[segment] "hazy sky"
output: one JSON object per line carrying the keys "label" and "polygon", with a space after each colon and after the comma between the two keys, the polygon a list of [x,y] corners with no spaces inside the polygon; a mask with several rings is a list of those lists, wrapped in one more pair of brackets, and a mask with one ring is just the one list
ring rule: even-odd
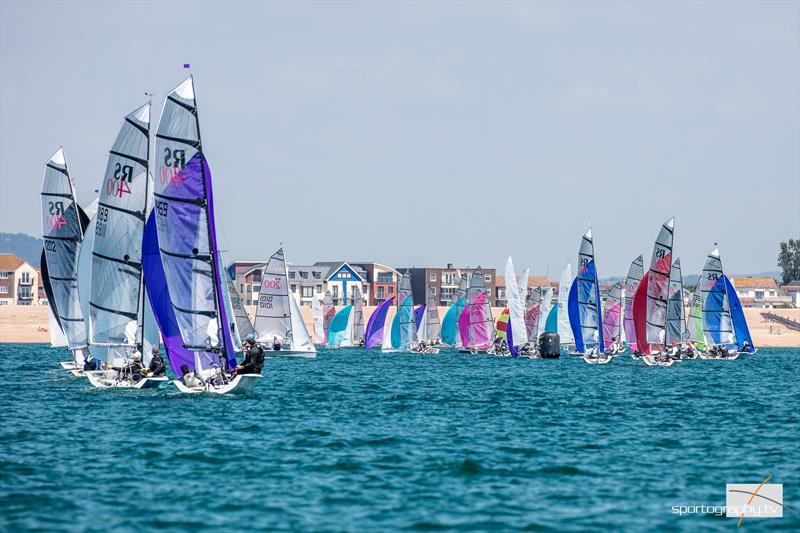
{"label": "hazy sky", "polygon": [[13,2],[0,2],[0,230],[40,235],[39,194],[44,162],[62,144],[82,203],[88,204],[105,171],[106,157],[123,115],[144,103],[144,90],[156,93],[154,117],[158,116],[164,94],[184,79],[183,62],[192,63],[205,151],[212,169],[221,247],[230,250],[226,258],[267,258],[283,240],[290,261],[373,260],[397,266],[437,266],[449,262],[500,267],[511,253],[519,270],[529,263],[534,273],[555,277],[568,260],[575,264],[581,234],[593,224],[599,276],[623,275],[636,254],[649,255],[662,221],[676,215],[676,251],[687,274],[699,271],[706,254],[718,241],[727,272],[775,270],[779,241],[800,235],[800,6],[799,2],[449,3],[233,3]]}

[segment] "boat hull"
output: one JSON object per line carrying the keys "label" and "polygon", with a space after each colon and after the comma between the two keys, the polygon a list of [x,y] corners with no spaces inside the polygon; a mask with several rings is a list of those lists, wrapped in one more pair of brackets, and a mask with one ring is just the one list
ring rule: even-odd
{"label": "boat hull", "polygon": [[85,374],[88,380],[94,387],[103,389],[112,388],[147,389],[154,389],[160,387],[160,385],[167,382],[168,378],[164,376],[144,378],[134,383],[129,380],[110,378],[101,371],[87,372]]}
{"label": "boat hull", "polygon": [[582,359],[589,364],[608,364],[613,360],[613,356],[609,355],[601,354],[596,356],[588,355],[583,355]]}
{"label": "boat hull", "polygon": [[277,351],[269,350],[264,352],[265,357],[282,358],[304,358],[308,359],[312,358],[316,358],[316,352],[281,350]]}
{"label": "boat hull", "polygon": [[225,385],[217,386],[206,384],[201,387],[188,387],[179,379],[173,380],[172,382],[180,392],[190,394],[203,393],[245,395],[251,393],[256,381],[262,378],[262,374],[243,374],[235,376],[233,380]]}

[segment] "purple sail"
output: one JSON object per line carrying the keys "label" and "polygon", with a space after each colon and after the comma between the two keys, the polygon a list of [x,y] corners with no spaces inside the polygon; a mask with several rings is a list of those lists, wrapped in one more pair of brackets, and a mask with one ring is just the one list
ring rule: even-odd
{"label": "purple sail", "polygon": [[378,306],[373,312],[368,321],[366,331],[366,342],[365,347],[370,348],[381,345],[383,341],[385,320],[388,310],[393,303],[395,297],[391,297]]}

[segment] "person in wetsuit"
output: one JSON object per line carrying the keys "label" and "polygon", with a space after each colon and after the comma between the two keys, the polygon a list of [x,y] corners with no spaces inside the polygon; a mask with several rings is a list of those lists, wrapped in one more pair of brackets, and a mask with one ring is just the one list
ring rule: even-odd
{"label": "person in wetsuit", "polygon": [[97,361],[89,354],[85,360],[84,362],[83,369],[85,371],[93,371],[97,370],[98,366]]}
{"label": "person in wetsuit", "polygon": [[195,388],[200,387],[204,385],[204,381],[198,375],[195,371],[190,370],[188,364],[183,364],[181,367],[182,376],[181,379],[185,386],[191,388]]}
{"label": "person in wetsuit", "polygon": [[279,351],[282,349],[282,345],[280,341],[277,337],[278,336],[274,336],[273,339],[272,346],[272,350],[275,351]]}
{"label": "person in wetsuit", "polygon": [[166,371],[166,363],[161,355],[158,347],[153,347],[151,351],[151,360],[148,368],[147,377],[160,377],[165,375]]}
{"label": "person in wetsuit", "polygon": [[243,343],[243,348],[245,348],[245,358],[241,365],[236,365],[236,374],[260,374],[264,363],[264,354],[263,349],[252,340],[248,338]]}
{"label": "person in wetsuit", "polygon": [[130,378],[133,382],[137,382],[145,377],[145,368],[142,362],[142,354],[137,350],[135,350],[132,355],[132,361],[121,369],[122,377],[125,378]]}

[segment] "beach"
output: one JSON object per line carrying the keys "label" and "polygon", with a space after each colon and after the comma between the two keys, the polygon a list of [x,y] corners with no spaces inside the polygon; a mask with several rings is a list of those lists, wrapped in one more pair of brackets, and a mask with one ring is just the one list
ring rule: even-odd
{"label": "beach", "polygon": [[[42,343],[49,342],[49,330],[47,306],[0,306],[0,343]],[[800,332],[790,330],[781,324],[766,322],[761,313],[771,313],[800,322],[800,309],[777,309],[745,308],[744,311],[752,337],[756,347],[800,347]],[[301,311],[308,330],[313,334],[310,307],[302,307]],[[364,320],[365,326],[375,306],[364,306]],[[503,308],[493,308],[492,313],[496,320]],[[387,316],[387,324],[393,318],[395,309],[391,308]],[[252,318],[255,314],[255,306],[248,306],[248,312]],[[439,316],[443,318],[448,308],[439,307]]]}

